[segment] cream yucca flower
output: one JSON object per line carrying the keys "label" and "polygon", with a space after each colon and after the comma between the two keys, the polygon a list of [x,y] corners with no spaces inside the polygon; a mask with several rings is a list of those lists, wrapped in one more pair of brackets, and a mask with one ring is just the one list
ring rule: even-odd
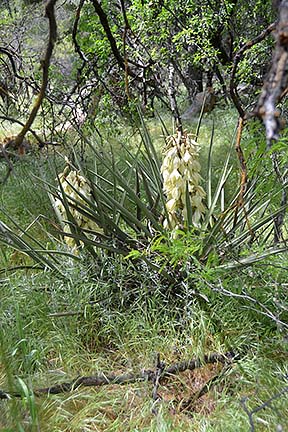
{"label": "cream yucca flower", "polygon": [[163,189],[167,199],[166,208],[169,220],[165,219],[163,224],[165,228],[177,229],[181,226],[187,226],[186,194],[188,190],[192,211],[192,221],[195,226],[199,226],[199,223],[205,211],[203,201],[206,195],[204,190],[199,184],[201,180],[200,170],[201,168],[198,158],[198,145],[187,132],[182,133],[179,131],[174,135],[167,138],[167,147],[161,168],[161,172],[163,177]]}
{"label": "cream yucca flower", "polygon": [[[84,199],[78,194],[80,193],[88,199],[91,195],[91,189],[87,181],[78,171],[72,170],[68,173],[69,169],[68,166],[58,177],[68,202],[69,210],[78,226],[80,228],[93,231],[96,233],[103,233],[96,223],[75,209],[71,204],[75,204],[74,199],[80,204],[87,205]],[[54,199],[54,208],[63,226],[63,231],[70,234],[72,233],[69,223],[64,222],[68,220],[65,207],[63,203],[60,199]],[[76,249],[76,241],[71,237],[65,236],[64,238],[67,245],[75,251]]]}

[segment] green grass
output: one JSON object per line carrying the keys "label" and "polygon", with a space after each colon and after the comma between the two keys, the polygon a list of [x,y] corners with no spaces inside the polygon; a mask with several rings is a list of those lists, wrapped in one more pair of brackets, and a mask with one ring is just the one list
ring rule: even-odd
{"label": "green grass", "polygon": [[[21,222],[22,226],[25,227],[40,214],[48,217],[54,217],[51,207],[49,199],[43,187],[37,179],[41,171],[45,171],[48,178],[53,176],[49,162],[45,154],[39,154],[29,154],[18,160],[13,161],[13,170],[5,185],[0,190],[0,209],[1,219],[5,222],[9,222],[9,216],[18,222]],[[0,166],[0,179],[4,177],[6,170],[6,166],[3,160]]]}
{"label": "green grass", "polygon": [[[15,276],[2,281],[1,300],[1,389],[19,388],[18,376],[29,386],[36,388],[70,380],[80,375],[92,375],[100,371],[122,373],[140,370],[144,368],[154,368],[156,353],[161,353],[161,358],[167,365],[182,360],[196,357],[213,352],[223,353],[232,348],[244,352],[243,356],[211,390],[195,404],[193,411],[185,413],[178,411],[182,399],[186,399],[220,370],[204,367],[194,372],[186,372],[169,380],[158,388],[163,401],[157,406],[158,414],[153,414],[152,383],[113,385],[97,389],[81,388],[69,394],[37,398],[31,401],[23,396],[23,401],[8,400],[0,404],[1,427],[16,430],[23,430],[60,431],[112,431],[117,430],[146,431],[176,431],[205,430],[209,431],[236,430],[248,430],[248,418],[241,406],[241,400],[247,397],[247,406],[252,409],[260,405],[287,385],[287,352],[283,343],[283,337],[272,324],[254,313],[246,314],[241,304],[233,299],[225,302],[215,299],[206,311],[196,301],[192,301],[188,309],[181,309],[181,304],[169,305],[164,295],[157,291],[149,296],[139,292],[139,298],[125,308],[117,303],[118,293],[109,293],[114,299],[115,305],[106,299],[109,286],[93,283],[82,273],[76,271],[69,281],[64,282],[44,274]],[[253,416],[258,430],[275,430],[280,423],[285,431],[288,419],[285,415],[286,399],[282,395],[271,406]],[[76,316],[54,317],[49,314],[65,311],[79,312]],[[88,303],[92,297],[98,301],[92,305]]]}
{"label": "green grass", "polygon": [[[261,314],[263,308],[244,299],[220,294],[212,289],[220,279],[223,286],[232,293],[253,296],[283,322],[287,320],[286,299],[287,293],[286,276],[288,261],[285,254],[245,269],[229,271],[213,269],[213,261],[204,269],[191,267],[191,281],[186,290],[176,286],[175,291],[155,273],[145,266],[129,265],[120,258],[99,254],[99,260],[82,254],[78,261],[63,259],[62,278],[50,271],[21,270],[0,273],[0,390],[21,392],[22,399],[0,400],[0,431],[78,432],[103,431],[166,431],[249,432],[249,418],[242,405],[250,411],[265,404],[270,398],[279,394],[271,404],[252,414],[256,431],[284,431],[288,426],[287,394],[279,395],[287,387],[287,330],[273,319]],[[55,218],[48,199],[39,183],[30,175],[31,171],[37,176],[42,169],[50,182],[55,182],[53,170],[45,158],[25,158],[15,163],[14,172],[1,191],[1,220],[10,225],[11,218],[25,228],[41,213],[44,217],[42,227],[36,222],[30,232],[43,242],[54,242],[47,235]],[[83,387],[69,393],[35,397],[28,390],[74,380],[77,376],[114,372],[118,374],[155,368],[157,352],[166,365],[188,359],[197,358],[213,352],[224,353],[232,349],[241,353],[241,357],[221,376],[221,365],[206,365],[194,371],[187,371],[164,381],[157,389],[162,399],[156,405],[152,397],[153,383],[145,382],[96,388]],[[221,116],[221,124],[216,127],[213,161],[214,167],[220,167],[234,132],[235,115]],[[1,246],[0,269],[27,263],[26,257]],[[203,387],[210,379],[220,374],[219,378],[206,394],[194,402],[190,410],[181,411],[182,403]],[[207,157],[212,124],[211,118],[205,117],[199,140],[203,145],[203,164]],[[123,129],[113,144],[119,145],[126,134],[128,144],[133,148],[136,138],[132,129],[128,132]],[[151,121],[152,137],[157,136],[160,151],[161,129],[159,122]],[[236,169],[233,174],[236,179],[238,174]],[[57,159],[60,169],[62,162]]]}

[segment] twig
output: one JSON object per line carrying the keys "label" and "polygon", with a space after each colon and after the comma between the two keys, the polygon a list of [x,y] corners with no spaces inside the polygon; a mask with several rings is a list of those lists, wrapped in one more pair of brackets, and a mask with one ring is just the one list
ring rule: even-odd
{"label": "twig", "polygon": [[247,169],[245,160],[243,152],[241,146],[241,141],[244,124],[243,118],[241,117],[240,116],[238,124],[236,142],[235,149],[238,156],[238,158],[241,170],[241,174],[240,191],[238,199],[238,205],[243,206],[244,199],[244,195],[246,191],[247,187]]}
{"label": "twig", "polygon": [[[143,84],[143,74],[138,72],[143,69],[145,70],[150,68],[154,63],[149,54],[149,59],[146,64],[139,62],[134,61],[126,55],[127,48],[126,46],[127,44],[128,30],[129,28],[129,33],[133,33],[130,29],[128,20],[124,6],[124,1],[120,0],[124,20],[125,24],[125,28],[123,36],[123,41],[125,42],[124,51],[124,58],[122,55],[117,45],[117,42],[112,32],[111,28],[109,24],[108,17],[101,3],[97,0],[90,0],[99,19],[103,29],[109,42],[112,53],[119,67],[123,70],[125,74],[125,79],[126,93],[127,95],[127,82],[128,76],[132,78],[136,81]],[[154,79],[144,79],[146,85],[150,87],[157,93],[159,92],[159,83],[157,83],[157,79],[153,78]],[[143,50],[147,51],[146,46]],[[131,65],[135,67],[133,69]]]}
{"label": "twig", "polygon": [[0,274],[14,271],[19,270],[43,270],[43,267],[32,265],[18,265],[20,266],[15,266],[6,268],[6,267],[2,269],[0,267]]}
{"label": "twig", "polygon": [[15,146],[21,147],[24,138],[26,134],[30,129],[35,119],[45,95],[48,83],[48,79],[50,62],[52,55],[57,36],[57,23],[56,23],[54,7],[57,1],[58,0],[49,0],[46,6],[45,11],[45,15],[49,21],[49,37],[44,58],[41,62],[42,72],[42,81],[40,91],[37,98],[35,103],[25,124],[20,132],[15,139]]}
{"label": "twig", "polygon": [[251,237],[251,241],[253,240],[254,236],[247,214],[244,204],[244,196],[247,190],[248,177],[247,172],[247,168],[245,159],[243,151],[241,145],[241,141],[244,125],[244,119],[240,116],[238,121],[237,134],[235,148],[238,158],[240,166],[241,171],[240,180],[240,190],[239,195],[237,199],[234,218],[233,225],[235,228],[237,221],[239,208],[242,208],[243,210],[246,221]]}
{"label": "twig", "polygon": [[[147,369],[137,373],[129,373],[120,375],[100,373],[100,374],[93,376],[84,376],[78,377],[70,382],[63,383],[44,388],[35,389],[33,392],[35,396],[40,396],[44,394],[57,394],[74,391],[81,386],[88,387],[94,387],[112,384],[125,384],[138,382],[149,381],[156,383],[155,375],[155,371]],[[201,367],[206,364],[214,364],[219,362],[224,364],[240,358],[240,354],[232,351],[229,351],[224,354],[214,353],[204,356],[203,360],[199,358],[185,361],[171,365],[160,373],[158,379],[157,383],[161,382],[164,379],[188,370],[193,370]],[[13,397],[19,398],[23,395],[18,392],[7,392],[1,389],[0,390],[0,399],[7,399]],[[161,364],[160,370],[163,366]],[[157,377],[158,372],[156,374]]]}
{"label": "twig", "polygon": [[287,387],[283,387],[285,388],[279,392],[271,397],[261,405],[256,407],[250,411],[246,405],[247,397],[242,398],[240,402],[244,410],[248,417],[250,426],[250,432],[254,432],[255,431],[255,427],[253,419],[253,415],[261,410],[271,406],[272,402],[280,398],[280,397],[288,392],[288,385]]}
{"label": "twig", "polygon": [[15,76],[18,78],[22,78],[17,73],[17,69],[15,63],[14,57],[18,56],[16,52],[11,50],[11,48],[7,48],[7,47],[0,46],[0,53],[2,53],[6,55],[9,59],[11,64],[14,75]]}
{"label": "twig", "polygon": [[67,311],[65,312],[61,312],[51,313],[46,316],[50,318],[65,317],[69,316],[82,315],[83,313],[84,312],[71,311]]}
{"label": "twig", "polygon": [[176,97],[176,92],[174,78],[175,72],[174,67],[172,63],[170,63],[168,67],[169,74],[168,81],[168,91],[170,102],[170,103],[172,114],[175,120],[177,129],[182,135],[183,131],[181,117],[179,113]]}
{"label": "twig", "polygon": [[242,406],[244,411],[247,415],[249,420],[250,428],[250,432],[254,432],[255,431],[255,427],[254,422],[252,417],[252,413],[248,410],[246,403],[247,398],[245,397],[246,398],[242,398],[240,402]]}
{"label": "twig", "polygon": [[1,182],[0,180],[0,184],[4,185],[8,179],[10,175],[13,170],[13,166],[7,154],[6,150],[4,146],[0,147],[1,152],[7,164],[7,171],[5,176],[3,180]]}
{"label": "twig", "polygon": [[[0,116],[0,120],[2,120],[16,123],[22,126],[23,127],[26,125],[21,121],[12,117],[6,116]],[[29,131],[35,138],[39,143],[40,148],[41,147],[44,147],[46,144],[30,126],[29,130],[27,132]]]}
{"label": "twig", "polygon": [[139,80],[139,77],[132,71],[130,67],[126,68],[125,61],[122,56],[119,50],[115,39],[112,33],[108,20],[108,18],[102,6],[98,0],[91,0],[92,3],[94,7],[95,11],[99,18],[101,24],[105,33],[111,48],[111,50],[120,68],[126,72],[132,77],[137,80]]}
{"label": "twig", "polygon": [[158,389],[160,384],[160,380],[163,373],[165,367],[164,363],[160,361],[160,354],[158,353],[157,352],[156,365],[154,380],[153,381],[154,385],[152,393],[152,397],[154,402],[152,410],[152,413],[156,415],[157,413],[156,404],[162,399],[160,395],[158,393]]}
{"label": "twig", "polygon": [[226,373],[231,367],[231,364],[227,364],[229,365],[224,366],[220,372],[220,373],[214,376],[210,379],[202,386],[200,390],[199,390],[193,394],[187,400],[183,400],[180,404],[179,410],[184,411],[192,408],[196,401],[210,391],[211,387],[218,383],[219,381]]}
{"label": "twig", "polygon": [[282,188],[282,193],[280,205],[281,210],[279,212],[274,218],[274,244],[279,244],[282,238],[284,240],[282,232],[283,225],[286,212],[287,202],[287,192],[286,192],[288,176],[287,173],[287,168],[286,166],[284,174],[281,173],[278,158],[276,152],[273,152],[271,156],[273,167],[277,177],[277,179]]}
{"label": "twig", "polygon": [[271,319],[275,322],[282,327],[287,328],[288,328],[288,324],[282,321],[276,316],[262,303],[253,297],[252,297],[244,292],[244,294],[238,294],[231,291],[225,289],[222,285],[222,283],[220,279],[219,281],[219,286],[215,286],[210,283],[206,281],[205,282],[208,287],[214,292],[218,292],[223,295],[228,297],[232,297],[249,301],[249,302],[254,304],[261,308],[263,310],[253,309],[250,305],[249,308],[250,310],[254,310],[259,313]]}
{"label": "twig", "polygon": [[230,94],[233,102],[235,106],[238,111],[241,118],[245,118],[245,112],[243,108],[239,97],[236,91],[235,78],[236,74],[238,65],[246,51],[251,48],[256,44],[260,42],[266,38],[276,27],[276,21],[258,35],[253,39],[247,42],[239,49],[234,58],[233,65],[231,73],[230,82]]}
{"label": "twig", "polygon": [[[81,80],[81,75],[86,65],[89,64],[89,60],[83,51],[82,51],[80,46],[77,40],[78,25],[80,20],[80,15],[85,2],[85,0],[80,0],[80,2],[77,8],[76,13],[75,20],[73,25],[72,34],[72,41],[74,45],[75,52],[78,54],[82,61],[82,62],[81,66],[77,68],[77,76],[76,83],[73,87],[70,93],[70,94],[67,95],[66,102],[67,103],[71,97],[71,96],[75,91],[80,84]],[[63,108],[63,106],[61,110],[60,112],[62,112]],[[88,66],[91,68],[91,65]],[[88,72],[87,75],[88,77]]]}
{"label": "twig", "polygon": [[[75,50],[78,54],[81,59],[83,60],[84,64],[88,62],[88,58],[85,55],[81,49],[76,37],[77,37],[78,26],[80,18],[81,11],[83,7],[85,0],[80,0],[80,2],[77,8],[76,13],[75,20],[73,25],[72,34],[72,39],[74,46]],[[83,68],[84,67],[80,68],[83,69]]]}
{"label": "twig", "polygon": [[288,0],[282,0],[279,7],[279,20],[276,27],[276,44],[272,60],[272,65],[263,86],[261,94],[259,98],[256,114],[262,119],[266,129],[266,140],[268,149],[272,146],[273,142],[278,140],[281,127],[281,123],[279,117],[279,113],[276,108],[277,104],[285,94],[287,89],[288,79],[287,68],[288,70]]}
{"label": "twig", "polygon": [[252,414],[256,413],[263,409],[264,409],[269,406],[270,406],[272,402],[288,392],[288,387],[287,385],[284,389],[271,397],[269,399],[259,406],[255,408],[251,411]]}
{"label": "twig", "polygon": [[130,24],[129,24],[127,16],[125,7],[124,0],[120,0],[122,14],[123,16],[125,27],[124,25],[123,38],[122,36],[123,44],[123,52],[125,68],[125,90],[128,101],[129,101],[130,97],[129,90],[129,77],[128,70],[129,66],[128,65],[127,46],[127,35],[130,29]]}

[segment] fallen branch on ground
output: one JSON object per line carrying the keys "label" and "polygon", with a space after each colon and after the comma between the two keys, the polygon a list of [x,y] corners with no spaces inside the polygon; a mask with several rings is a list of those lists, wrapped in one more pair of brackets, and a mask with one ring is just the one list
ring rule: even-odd
{"label": "fallen branch on ground", "polygon": [[[139,382],[151,381],[155,383],[155,370],[143,370],[137,373],[130,373],[118,375],[101,373],[93,376],[81,376],[69,382],[58,384],[45,388],[41,388],[33,390],[34,396],[40,396],[44,394],[57,394],[74,391],[81,386],[88,387],[95,387],[112,384],[125,384]],[[240,354],[230,351],[224,354],[214,353],[207,355],[205,355],[203,359],[198,358],[173,364],[162,370],[160,376],[157,375],[157,383],[162,381],[164,379],[188,370],[193,370],[201,367],[207,364],[221,363],[225,365],[240,358]],[[0,389],[0,399],[19,398],[23,396],[20,392],[7,392]],[[157,374],[159,374],[158,367],[157,369]]]}
{"label": "fallen branch on ground", "polygon": [[231,363],[228,364],[224,365],[224,366],[221,371],[221,372],[214,376],[205,383],[199,390],[194,393],[186,400],[182,400],[179,406],[179,412],[191,410],[196,401],[209,392],[211,388],[220,382],[221,378],[223,378],[231,368]]}
{"label": "fallen branch on ground", "polygon": [[160,354],[158,353],[157,355],[155,372],[154,373],[154,380],[153,378],[154,385],[152,393],[152,397],[154,402],[153,405],[152,412],[153,414],[157,415],[157,405],[162,399],[158,392],[159,387],[161,378],[161,376],[165,368],[165,363],[160,361]]}

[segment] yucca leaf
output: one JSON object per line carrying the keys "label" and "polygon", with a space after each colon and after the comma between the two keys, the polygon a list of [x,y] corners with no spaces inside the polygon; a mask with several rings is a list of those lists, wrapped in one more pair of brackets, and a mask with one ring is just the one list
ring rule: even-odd
{"label": "yucca leaf", "polygon": [[237,260],[231,261],[221,265],[216,268],[221,269],[228,270],[237,269],[237,268],[255,264],[255,263],[263,260],[273,255],[279,254],[282,253],[287,252],[288,249],[286,245],[282,247],[272,248],[267,249],[263,252],[252,254],[248,257],[240,258]]}
{"label": "yucca leaf", "polygon": [[[275,211],[263,218],[251,224],[251,229],[253,233],[257,232],[260,229],[265,227],[265,225],[273,224],[275,216],[284,209],[288,207],[286,205]],[[244,243],[247,239],[247,238],[251,237],[251,234],[248,228],[247,230],[236,237],[230,241],[229,242],[229,247],[235,248],[239,246]]]}
{"label": "yucca leaf", "polygon": [[222,189],[225,185],[228,178],[232,170],[231,166],[228,170],[228,163],[229,161],[227,157],[222,173],[221,178],[220,178],[210,206],[205,216],[205,218],[203,224],[203,229],[205,229],[208,225],[210,223],[210,219],[213,215],[215,208],[221,194]]}
{"label": "yucca leaf", "polygon": [[161,204],[166,218],[168,221],[168,214],[166,208],[166,200],[165,196],[163,192],[163,183],[160,168],[161,170],[161,163],[148,130],[143,117],[140,113],[140,117],[142,128],[139,132],[140,132],[146,152],[145,156],[149,165],[151,169],[151,173],[153,174],[153,178],[155,185],[157,188],[157,195],[159,195]]}
{"label": "yucca leaf", "polygon": [[[146,152],[145,158],[146,160],[144,165],[135,155],[132,155],[125,145],[123,147],[129,159],[126,158],[126,163],[131,164],[133,168],[134,177],[139,169],[136,167],[140,166],[143,172],[149,173],[148,178],[152,179],[151,183],[156,190],[156,197],[159,195],[162,202],[162,207],[165,212],[165,199],[162,188],[162,180],[160,170],[160,163],[158,160],[157,153],[154,147],[143,119],[142,118],[144,134],[142,132],[142,139]],[[117,188],[122,187],[125,192],[125,198],[127,194],[127,197],[134,206],[140,210],[145,218],[152,223],[153,227],[160,232],[163,228],[158,222],[154,215],[149,209],[145,203],[140,199],[130,183],[120,170],[114,166],[115,169],[112,168],[113,162],[112,164],[111,159],[103,150],[100,152],[94,147],[92,143],[89,144],[100,163],[108,170],[110,175],[115,179],[111,182],[117,184]],[[113,209],[116,200],[114,196],[114,204],[109,207]],[[108,206],[107,198],[105,201]]]}
{"label": "yucca leaf", "polygon": [[[159,224],[154,215],[140,199],[130,185],[126,182],[121,174],[116,169],[113,175],[118,179],[119,183],[127,193],[127,195],[131,201],[133,203],[141,208],[143,214],[147,219],[151,221],[153,225],[156,229],[160,230],[163,228]],[[98,193],[101,192],[102,196],[106,196],[106,203],[109,203],[109,201],[120,210],[121,208],[121,214],[124,215],[132,220],[133,219],[136,226],[140,225],[134,221],[138,219],[133,216],[131,212],[130,212],[116,200],[109,195],[103,193],[105,191],[100,191],[100,188],[98,188]],[[143,228],[143,224],[140,223],[141,230]],[[106,161],[104,163],[108,164]]]}
{"label": "yucca leaf", "polygon": [[110,195],[100,188],[97,188],[97,193],[99,196],[105,203],[113,208],[113,205],[121,214],[122,219],[125,220],[128,225],[135,231],[135,227],[139,228],[147,237],[151,237],[151,234],[144,224],[135,217],[132,213],[132,212],[127,209],[123,206],[116,200]]}
{"label": "yucca leaf", "polygon": [[142,138],[145,149],[150,161],[154,161],[155,162],[158,169],[157,173],[160,173],[161,162],[160,161],[152,140],[148,130],[143,116],[140,110],[138,110],[140,120],[141,124],[141,128],[139,131]]}
{"label": "yucca leaf", "polygon": [[[126,163],[129,169],[128,181],[128,185],[130,183],[132,176],[133,173],[135,172],[136,179],[135,180],[136,184],[135,185],[136,194],[141,200],[140,195],[140,186],[138,168],[137,170],[138,164],[138,159],[140,151],[141,143],[138,147],[135,157],[131,154],[131,153],[127,148],[127,152],[131,157],[132,162],[131,163],[127,160],[125,160]],[[138,220],[141,220],[141,208],[136,203],[136,216]],[[121,201],[121,205],[124,206],[126,197],[127,197],[127,192],[123,190],[123,193]],[[119,223],[120,213],[118,213],[118,216],[116,221],[117,225]]]}
{"label": "yucca leaf", "polygon": [[[134,240],[130,237],[125,232],[121,231],[118,225],[114,223],[112,219],[109,219],[109,222],[107,219],[105,225],[106,229],[110,234],[98,232],[100,231],[87,230],[79,226],[80,232],[88,232],[92,234],[96,235],[104,240],[110,240],[115,237],[118,241],[123,242],[128,244],[133,243]],[[89,213],[85,211],[86,206],[82,203],[71,197],[74,203],[71,202],[71,207],[81,214],[86,218],[96,223],[99,227],[103,229],[100,224],[101,220],[96,217],[98,216],[92,216],[90,212]]]}
{"label": "yucca leaf", "polygon": [[211,135],[210,142],[208,155],[207,168],[207,183],[206,190],[207,198],[207,202],[208,210],[211,206],[212,200],[212,151],[214,136],[214,130],[215,126],[214,125],[214,120],[213,122]]}
{"label": "yucca leaf", "polygon": [[[135,170],[135,174],[136,176],[135,181],[136,179],[135,190],[136,194],[141,200],[140,184],[139,175],[137,170]],[[136,216],[138,220],[141,220],[141,209],[138,204],[137,206],[136,204]]]}
{"label": "yucca leaf", "polygon": [[156,200],[154,200],[153,196],[145,175],[141,168],[140,167],[140,171],[143,182],[143,186],[145,191],[149,205],[150,210],[154,209],[155,207]]}
{"label": "yucca leaf", "polygon": [[199,116],[196,129],[195,138],[196,143],[199,135],[199,134],[201,126],[202,120],[204,113],[205,103],[207,96],[205,93],[203,100],[200,113]]}
{"label": "yucca leaf", "polygon": [[[91,239],[84,235],[84,234],[85,230],[87,233],[90,231],[81,229],[81,234],[72,233],[68,233],[63,231],[59,231],[59,234],[68,237],[75,239],[79,242],[84,242],[85,246],[98,247],[96,248],[107,250],[114,253],[119,254],[126,255],[129,251],[130,250],[126,247],[122,249],[112,246],[107,243],[105,243]],[[75,257],[75,254],[71,256]]]}
{"label": "yucca leaf", "polygon": [[37,266],[37,264],[33,264],[35,265],[22,265],[14,266],[10,267],[0,268],[0,274],[2,274],[8,272],[13,272],[19,270],[30,270],[28,269],[35,270],[44,270],[44,267],[42,266]]}
{"label": "yucca leaf", "polygon": [[28,243],[22,238],[10,229],[7,225],[0,221],[0,241],[10,247],[26,254],[32,259],[39,264],[41,264],[45,267],[49,268],[54,271],[55,271],[63,276],[63,275],[60,269],[55,263],[59,264],[54,255],[52,257],[53,261],[45,257],[46,251],[44,247],[38,250],[32,245]]}
{"label": "yucca leaf", "polygon": [[187,214],[187,229],[190,230],[193,226],[193,217],[192,219],[193,213],[191,204],[191,200],[189,190],[189,184],[187,180],[186,185],[185,198],[185,202]]}
{"label": "yucca leaf", "polygon": [[[103,219],[98,212],[98,208],[87,196],[77,189],[75,188],[73,184],[66,180],[69,185],[74,191],[83,201],[78,200],[72,197],[67,195],[67,197],[69,200],[69,206],[73,208],[78,211],[82,214],[88,219],[93,221],[100,227],[107,230],[109,234],[113,233],[119,237],[123,241],[129,241],[129,236],[124,232],[120,229],[118,224],[114,222],[112,218],[108,216],[106,211],[106,217],[103,224]],[[94,184],[95,193],[98,198],[98,188]],[[100,202],[102,201],[98,200]]]}
{"label": "yucca leaf", "polygon": [[[19,242],[24,241],[25,241],[25,244],[29,244],[24,240],[23,236],[24,236],[29,240],[31,241],[31,249],[33,246],[32,245],[36,245],[41,249],[45,249],[41,243],[41,242],[37,240],[37,238],[29,233],[29,232],[18,224],[11,216],[11,215],[2,210],[2,212],[9,220],[13,225],[15,227],[22,233],[19,235],[15,232],[11,230],[11,228],[5,225],[11,236],[15,236],[15,242],[17,237],[18,240],[19,238]],[[59,263],[56,259],[57,258],[54,259],[57,264],[59,264]]]}
{"label": "yucca leaf", "polygon": [[[77,233],[78,229],[77,224],[73,215],[70,211],[69,204],[66,193],[64,191],[62,184],[58,175],[57,174],[57,178],[59,187],[61,194],[61,198],[63,205],[65,209],[66,216],[68,220],[71,231]],[[79,246],[79,243],[76,239],[76,245]],[[66,178],[65,181],[67,181]]]}

